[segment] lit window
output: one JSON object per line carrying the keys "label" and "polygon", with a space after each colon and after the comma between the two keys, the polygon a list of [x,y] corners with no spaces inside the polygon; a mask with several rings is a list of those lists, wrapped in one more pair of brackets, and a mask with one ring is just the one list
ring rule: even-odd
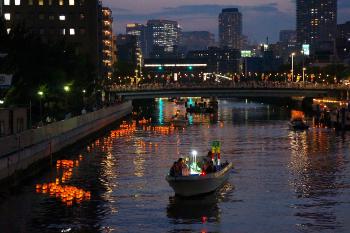
{"label": "lit window", "polygon": [[66,30],[65,29],[61,29],[61,34],[64,35],[66,34]]}
{"label": "lit window", "polygon": [[66,19],[65,15],[60,15],[59,18],[60,21],[65,21]]}
{"label": "lit window", "polygon": [[11,14],[9,13],[5,13],[4,16],[5,20],[10,21],[11,19]]}
{"label": "lit window", "polygon": [[6,6],[10,5],[10,0],[4,0],[4,5]]}
{"label": "lit window", "polygon": [[28,0],[28,5],[33,5],[33,0]]}
{"label": "lit window", "polygon": [[15,5],[18,5],[16,6],[21,5],[21,0],[15,0]]}
{"label": "lit window", "polygon": [[11,30],[11,28],[7,28],[7,34],[10,34]]}
{"label": "lit window", "polygon": [[75,35],[75,29],[74,28],[70,28],[69,33],[71,35]]}
{"label": "lit window", "polygon": [[44,0],[38,0],[38,4],[39,6],[43,6],[44,4]]}
{"label": "lit window", "polygon": [[64,0],[59,0],[59,4],[60,6],[64,5]]}
{"label": "lit window", "polygon": [[69,0],[69,5],[72,5],[70,6],[75,5],[75,0]]}

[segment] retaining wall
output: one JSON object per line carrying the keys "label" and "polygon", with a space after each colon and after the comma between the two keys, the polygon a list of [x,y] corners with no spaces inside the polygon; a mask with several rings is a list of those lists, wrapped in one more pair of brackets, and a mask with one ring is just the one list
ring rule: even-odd
{"label": "retaining wall", "polygon": [[46,158],[66,147],[73,144],[79,140],[107,126],[117,120],[131,113],[132,109],[132,104],[130,100],[121,104],[106,108],[97,111],[58,122],[53,123],[37,129],[28,130],[18,134],[0,138],[0,180],[10,177],[18,171],[26,169],[31,165],[40,160]]}

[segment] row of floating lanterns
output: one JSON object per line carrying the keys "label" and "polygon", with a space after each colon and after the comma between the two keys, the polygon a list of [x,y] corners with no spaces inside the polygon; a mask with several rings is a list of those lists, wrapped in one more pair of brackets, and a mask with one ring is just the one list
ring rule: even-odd
{"label": "row of floating lanterns", "polygon": [[55,182],[39,184],[36,184],[36,193],[48,194],[52,197],[55,197],[61,200],[61,202],[68,206],[72,206],[74,202],[75,203],[80,203],[87,200],[90,200],[92,194],[89,192],[71,185],[62,185],[70,180],[73,175],[73,168],[79,167],[80,163],[83,159],[83,155],[79,155],[79,160],[56,160],[56,167],[59,174],[62,169],[62,178],[55,178]]}
{"label": "row of floating lanterns", "polygon": [[[80,203],[91,199],[91,192],[82,189],[71,185],[63,185],[72,178],[74,169],[80,166],[80,162],[83,160],[83,156],[80,154],[78,159],[74,160],[56,160],[56,167],[59,174],[61,170],[63,175],[59,178],[56,178],[54,182],[40,184],[36,184],[35,188],[37,193],[45,194],[49,194],[51,197],[55,197],[61,200],[61,202],[67,205],[67,206],[71,206],[75,203]],[[101,138],[95,141],[86,147],[87,152],[89,153],[98,146],[103,151],[107,148],[113,146],[113,140],[119,137],[129,136],[136,132],[136,124],[143,125],[143,130],[148,131],[153,131],[163,135],[169,135],[175,131],[175,126],[145,126],[151,123],[151,118],[147,119],[143,118],[143,119],[129,123],[125,121],[120,125],[119,129],[111,131],[110,136],[106,138],[101,142]],[[150,142],[148,143],[139,140],[138,145],[142,147],[153,146],[158,149],[158,144]]]}
{"label": "row of floating lanterns", "polygon": [[56,183],[51,183],[37,184],[36,187],[36,191],[37,193],[48,194],[52,197],[54,197],[58,198],[64,203],[68,206],[69,206],[73,205],[74,201],[76,203],[80,203],[83,201],[90,200],[92,194],[88,191],[84,191],[83,189],[78,188],[74,186],[65,185],[61,185],[57,182],[58,178],[57,180],[56,178]]}

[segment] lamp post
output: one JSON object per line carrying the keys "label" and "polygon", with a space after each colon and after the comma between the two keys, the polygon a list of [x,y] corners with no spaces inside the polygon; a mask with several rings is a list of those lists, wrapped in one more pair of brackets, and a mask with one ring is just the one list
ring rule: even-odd
{"label": "lamp post", "polygon": [[290,65],[292,65],[291,69],[292,77],[292,83],[294,79],[294,59],[295,53],[292,53],[291,56],[292,60],[292,64]]}
{"label": "lamp post", "polygon": [[37,95],[38,94],[39,95],[40,107],[40,123],[42,120],[42,99],[44,95],[44,92],[42,91],[38,91]]}
{"label": "lamp post", "polygon": [[63,88],[66,93],[65,99],[66,99],[65,103],[66,101],[66,107],[68,111],[68,94],[70,91],[70,86],[69,85],[65,85]]}
{"label": "lamp post", "polygon": [[302,70],[303,72],[303,81],[305,84],[305,74],[306,68],[304,66]]}

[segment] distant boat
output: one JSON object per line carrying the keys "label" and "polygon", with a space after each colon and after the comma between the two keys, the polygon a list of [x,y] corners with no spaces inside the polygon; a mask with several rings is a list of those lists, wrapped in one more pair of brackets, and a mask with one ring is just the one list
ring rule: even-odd
{"label": "distant boat", "polygon": [[289,123],[289,127],[293,130],[305,130],[309,129],[309,125],[307,125],[305,121],[302,119],[292,119]]}
{"label": "distant boat", "polygon": [[187,197],[201,195],[213,192],[219,188],[228,180],[230,172],[233,167],[233,163],[226,163],[221,165],[221,169],[216,172],[207,174],[204,173],[186,176],[174,176],[166,175],[166,179],[169,184],[174,190],[176,195]]}

